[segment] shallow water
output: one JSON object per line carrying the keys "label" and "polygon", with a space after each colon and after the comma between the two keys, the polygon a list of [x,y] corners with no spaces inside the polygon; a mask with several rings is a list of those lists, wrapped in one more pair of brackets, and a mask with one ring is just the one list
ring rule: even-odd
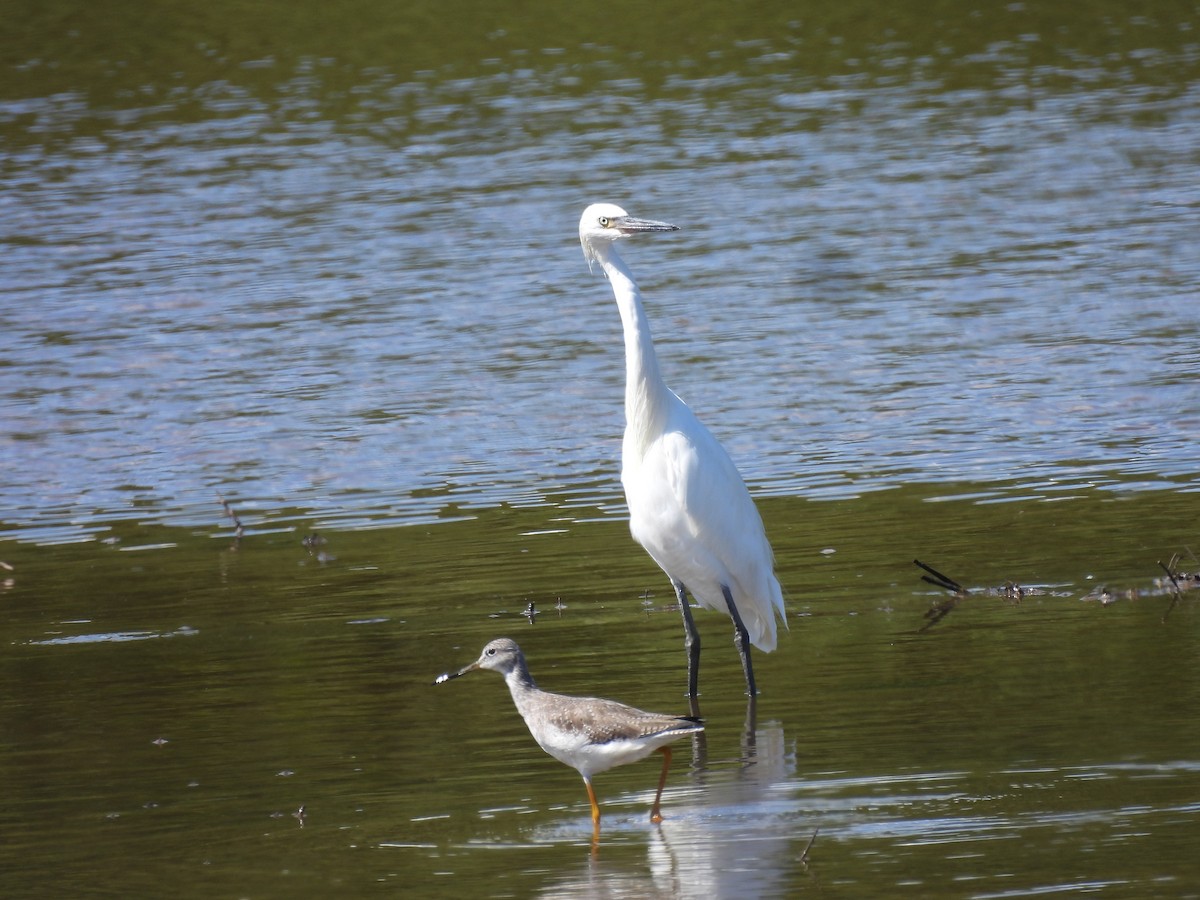
{"label": "shallow water", "polygon": [[[772,497],[762,503],[788,591],[790,625],[776,653],[756,657],[762,693],[751,724],[726,620],[701,612],[703,744],[678,743],[660,829],[646,821],[657,768],[650,760],[596,777],[605,820],[595,847],[580,779],[534,746],[498,678],[483,672],[435,688],[433,676],[471,661],[488,639],[504,633],[521,640],[544,687],[614,697],[652,709],[686,712],[680,621],[664,579],[635,552],[621,521],[566,521],[551,508],[482,510],[475,519],[440,525],[327,533],[323,563],[301,544],[302,531],[231,534],[146,527],[117,544],[15,545],[13,582],[4,593],[3,701],[8,895],[75,894],[98,882],[108,894],[202,896],[358,896],[390,883],[415,896],[698,896],[789,896],[805,892],[989,897],[1101,888],[1118,896],[1195,894],[1200,884],[1193,846],[1200,813],[1196,596],[1164,594],[1154,561],[1179,546],[1192,499],[1176,492],[1090,492],[1076,499],[985,504],[899,489],[831,503]],[[977,590],[930,629],[923,614],[946,594],[922,582],[909,559],[918,554]],[[984,591],[1011,579],[1028,591],[1020,603]],[[531,600],[539,611],[532,625],[521,613]],[[1104,541],[1082,552],[1080,534]]]}
{"label": "shallow water", "polygon": [[[1196,572],[1200,357],[1196,335],[1200,39],[1190,7],[1052,4],[968,10],[956,4],[740,9],[705,2],[608,11],[531,5],[527,19],[490,6],[362,3],[338,6],[217,3],[164,20],[131,3],[61,21],[50,7],[28,3],[0,44],[0,327],[0,679],[0,892],[7,896],[535,896],[860,896],[1199,895],[1196,590],[1173,593],[1159,562]],[[578,775],[539,752],[492,674],[431,686],[499,633],[520,639],[544,687],[685,712],[680,619],[665,579],[629,538],[617,479],[622,368],[618,318],[605,282],[587,271],[574,234],[582,206],[603,197],[682,229],[623,250],[645,290],[666,377],[728,446],[760,502],[787,598],[791,629],[756,665],[763,694],[750,723],[726,620],[702,612],[704,742],[679,743],[659,829],[645,821],[657,768],[651,761],[598,776],[605,826],[595,846]],[[924,613],[950,595],[920,580],[917,557],[974,590],[934,625]]]}

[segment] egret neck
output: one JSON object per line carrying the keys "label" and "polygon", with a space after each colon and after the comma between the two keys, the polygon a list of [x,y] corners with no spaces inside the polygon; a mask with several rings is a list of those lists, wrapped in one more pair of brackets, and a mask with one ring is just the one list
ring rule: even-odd
{"label": "egret neck", "polygon": [[626,364],[625,408],[627,424],[627,436],[637,435],[641,444],[635,448],[640,458],[650,442],[661,432],[673,395],[661,376],[649,326],[639,290],[624,262],[611,244],[597,247],[597,259],[611,284],[623,324]]}

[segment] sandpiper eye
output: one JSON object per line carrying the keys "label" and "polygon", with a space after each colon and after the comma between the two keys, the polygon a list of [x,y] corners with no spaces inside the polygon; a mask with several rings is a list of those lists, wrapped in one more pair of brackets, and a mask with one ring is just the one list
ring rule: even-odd
{"label": "sandpiper eye", "polygon": [[488,656],[494,656],[496,653],[496,649],[494,648],[488,648],[486,652]]}
{"label": "sandpiper eye", "polygon": [[611,225],[611,221],[607,216],[601,216],[598,221],[602,227],[607,228]]}

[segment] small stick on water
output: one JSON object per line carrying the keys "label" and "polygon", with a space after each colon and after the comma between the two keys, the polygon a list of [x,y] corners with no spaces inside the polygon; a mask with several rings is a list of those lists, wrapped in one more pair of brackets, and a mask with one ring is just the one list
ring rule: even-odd
{"label": "small stick on water", "polygon": [[938,587],[955,592],[954,596],[936,603],[923,616],[929,621],[919,629],[919,633],[924,633],[939,622],[963,600],[968,596],[968,592],[959,583],[919,560],[914,558],[913,563],[929,574],[921,576],[923,581]]}
{"label": "small stick on water", "polygon": [[1172,584],[1176,592],[1180,591],[1180,587],[1175,570],[1179,560],[1179,554],[1174,554],[1169,563],[1164,565],[1161,560],[1156,562],[1163,570]]}
{"label": "small stick on water", "polygon": [[1161,560],[1157,561],[1159,566],[1164,570],[1173,587],[1171,601],[1162,617],[1161,622],[1165,623],[1168,617],[1179,601],[1181,597],[1181,589],[1176,575],[1174,570],[1178,563],[1179,555],[1175,553],[1172,557],[1169,564],[1163,564]]}
{"label": "small stick on water", "polygon": [[923,580],[936,586],[962,594],[966,593],[965,589],[957,582],[928,565],[917,559],[913,559],[914,564],[930,574],[921,576]]}
{"label": "small stick on water", "polygon": [[819,833],[819,827],[814,829],[814,831],[807,844],[800,855],[800,862],[803,866],[807,867],[809,863],[809,854]]}
{"label": "small stick on water", "polygon": [[237,550],[244,533],[244,528],[240,519],[228,501],[222,496],[218,494],[218,499],[224,509],[227,516],[235,525],[235,539],[231,549]]}

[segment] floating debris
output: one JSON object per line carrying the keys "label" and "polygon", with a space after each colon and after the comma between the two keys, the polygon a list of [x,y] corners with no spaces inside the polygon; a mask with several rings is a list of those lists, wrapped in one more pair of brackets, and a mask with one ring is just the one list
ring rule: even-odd
{"label": "floating debris", "polygon": [[489,619],[498,619],[507,618],[514,615],[518,615],[524,617],[531,625],[535,623],[536,617],[541,613],[537,609],[534,601],[527,601],[525,608],[518,613],[507,609],[500,609],[487,614]]}
{"label": "floating debris", "polygon": [[[1085,602],[1096,602],[1107,606],[1122,600],[1135,601],[1144,597],[1170,596],[1171,601],[1162,618],[1163,623],[1182,598],[1184,592],[1200,588],[1200,572],[1187,573],[1179,570],[1180,554],[1176,552],[1165,565],[1161,560],[1156,563],[1165,575],[1153,578],[1149,588],[1132,587],[1120,591],[1105,585],[1097,586],[1080,598]],[[1041,596],[1070,597],[1072,593],[1026,587],[1008,580],[1000,587],[972,591],[922,561],[914,559],[913,563],[928,573],[921,576],[923,581],[951,592],[952,596],[935,602],[923,617],[929,620],[919,631],[924,632],[940,621],[967,598],[977,594],[996,597],[1018,604],[1026,597]]]}
{"label": "floating debris", "polygon": [[312,532],[301,540],[302,545],[308,552],[309,556],[315,559],[318,563],[323,564],[336,560],[336,556],[326,552],[322,548],[327,544],[327,540],[321,535],[316,532]]}
{"label": "floating debris", "polygon": [[814,844],[819,833],[819,826],[814,830],[808,842],[802,852],[799,859],[802,866],[807,868],[809,863],[810,852]]}
{"label": "floating debris", "polygon": [[[964,587],[958,582],[918,559],[913,559],[914,564],[924,570],[927,574],[921,576],[922,580],[935,586],[952,592],[953,596],[934,603],[924,616],[928,621],[919,631],[924,632],[940,621],[964,600],[976,593],[986,596],[998,597],[1010,602],[1018,604],[1026,597],[1047,595],[1052,593],[1040,588],[1026,587],[1012,581],[1006,581],[1002,586],[974,592]],[[1070,596],[1064,593],[1056,593],[1055,596]]]}
{"label": "floating debris", "polygon": [[937,602],[923,615],[929,621],[918,631],[925,632],[936,624],[953,610],[963,600],[969,595],[965,588],[957,582],[928,565],[915,558],[913,563],[929,574],[921,575],[922,580],[933,585],[953,592],[953,596],[944,600]]}
{"label": "floating debris", "polygon": [[[1195,587],[1200,587],[1200,572],[1190,574],[1177,570],[1181,555],[1175,552],[1167,565],[1158,560],[1158,565],[1163,569],[1171,585],[1171,601],[1161,619],[1164,623],[1182,597],[1182,593]],[[1161,579],[1156,579],[1156,583],[1160,586],[1162,585]]]}

